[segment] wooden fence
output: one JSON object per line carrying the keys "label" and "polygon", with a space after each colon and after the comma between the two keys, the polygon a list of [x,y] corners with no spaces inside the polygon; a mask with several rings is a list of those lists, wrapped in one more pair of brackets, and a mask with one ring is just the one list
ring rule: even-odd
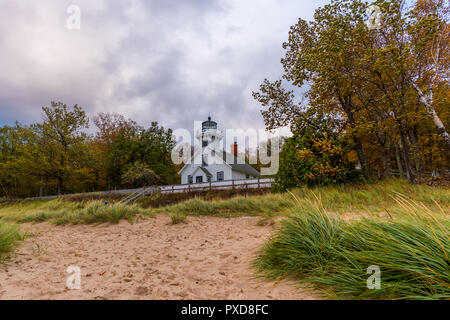
{"label": "wooden fence", "polygon": [[169,193],[174,193],[195,192],[213,190],[229,190],[234,189],[265,188],[271,188],[272,184],[274,183],[274,179],[267,178],[265,179],[257,179],[235,180],[230,180],[211,182],[200,183],[184,185],[160,186],[160,192],[164,194]]}
{"label": "wooden fence", "polygon": [[[159,193],[165,194],[170,193],[175,193],[196,192],[208,190],[224,190],[237,189],[260,188],[270,188],[275,180],[268,178],[266,179],[229,180],[223,181],[201,183],[186,185],[175,185],[154,187],[150,187],[134,189],[129,189],[94,192],[88,193],[69,194],[58,196],[51,196],[27,198],[25,200],[31,201],[36,200],[49,200],[61,197],[79,196],[100,195],[109,195],[114,194],[127,196],[134,200],[137,198],[152,194]],[[136,197],[132,196],[136,194]]]}

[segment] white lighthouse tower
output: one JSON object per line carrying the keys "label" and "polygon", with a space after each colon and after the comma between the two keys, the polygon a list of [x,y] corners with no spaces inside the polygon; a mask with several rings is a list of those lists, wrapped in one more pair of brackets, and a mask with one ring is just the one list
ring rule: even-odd
{"label": "white lighthouse tower", "polygon": [[208,117],[208,120],[202,123],[202,129],[197,132],[196,137],[200,142],[202,147],[202,152],[207,147],[214,150],[220,150],[221,143],[223,138],[222,132],[217,128],[217,123],[211,120],[211,117]]}

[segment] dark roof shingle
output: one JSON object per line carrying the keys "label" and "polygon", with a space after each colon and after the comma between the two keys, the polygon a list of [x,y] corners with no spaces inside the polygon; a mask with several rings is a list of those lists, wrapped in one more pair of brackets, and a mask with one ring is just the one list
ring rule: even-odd
{"label": "dark roof shingle", "polygon": [[248,164],[241,158],[239,158],[225,151],[223,151],[222,159],[228,164],[231,166],[233,170],[250,175],[251,176],[259,177],[260,173],[254,168]]}

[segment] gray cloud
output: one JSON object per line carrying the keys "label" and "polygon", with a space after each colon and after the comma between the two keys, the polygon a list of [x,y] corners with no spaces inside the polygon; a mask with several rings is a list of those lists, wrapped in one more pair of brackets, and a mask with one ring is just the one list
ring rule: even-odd
{"label": "gray cloud", "polygon": [[[285,0],[255,0],[249,1],[227,0],[194,0],[172,1],[120,0],[75,1],[43,0],[32,2],[25,0],[0,0],[0,98],[0,124],[12,124],[16,119],[25,124],[41,120],[41,107],[53,100],[62,101],[70,105],[77,103],[85,108],[90,116],[100,112],[117,112],[136,120],[145,127],[153,120],[172,128],[192,128],[194,120],[202,120],[210,114],[224,127],[264,128],[258,105],[251,96],[265,77],[277,79],[281,72],[280,58],[284,55],[281,45],[287,38],[289,28],[299,17],[310,18],[315,8],[329,1]],[[81,30],[69,30],[64,26],[67,18],[66,8],[69,4],[79,5],[82,13]]]}

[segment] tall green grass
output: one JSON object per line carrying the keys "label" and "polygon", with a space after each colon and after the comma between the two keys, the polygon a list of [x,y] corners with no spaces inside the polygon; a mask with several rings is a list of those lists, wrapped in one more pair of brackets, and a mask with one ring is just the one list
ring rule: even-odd
{"label": "tall green grass", "polygon": [[[328,213],[318,199],[306,211],[300,204],[283,223],[276,236],[262,249],[260,257],[253,263],[261,274],[272,278],[285,277],[293,277],[299,280],[325,289],[333,298],[378,299],[450,299],[450,222],[449,217],[444,210],[434,212],[423,204],[398,196],[395,201],[403,211],[396,215],[384,219],[376,218],[352,220],[344,220],[338,215]],[[381,289],[367,289],[367,268],[372,265],[379,266],[381,271]]]}
{"label": "tall green grass", "polygon": [[0,208],[0,220],[20,223],[49,221],[59,225],[64,224],[88,224],[109,222],[116,223],[123,219],[133,222],[138,216],[154,216],[151,210],[144,209],[136,205],[114,204],[105,205],[103,201],[91,201],[73,202],[61,200],[53,200],[49,201],[23,202],[16,204],[4,206]]}
{"label": "tall green grass", "polygon": [[280,214],[284,211],[291,209],[294,205],[293,199],[280,194],[268,194],[266,195],[248,197],[237,197],[226,200],[213,200],[207,201],[200,199],[193,199],[173,205],[161,208],[155,210],[155,212],[171,212],[188,215],[205,216],[234,217],[244,215],[255,216],[259,215],[272,216]]}
{"label": "tall green grass", "polygon": [[20,234],[19,227],[16,225],[11,224],[7,224],[0,222],[0,263],[4,261],[7,258],[9,253],[13,250],[16,245],[18,241],[23,240],[24,236]]}
{"label": "tall green grass", "polygon": [[393,196],[406,196],[414,200],[422,203],[435,210],[435,203],[438,202],[441,206],[447,210],[450,206],[450,190],[447,188],[437,188],[424,185],[413,185],[402,180],[393,178],[382,182],[356,185],[340,185],[320,187],[309,189],[300,189],[294,190],[294,194],[299,198],[305,198],[314,201],[317,195],[325,209],[334,212],[356,212],[377,213],[389,209],[401,212],[402,210],[401,206],[393,200]]}
{"label": "tall green grass", "polygon": [[179,213],[202,216],[209,215],[230,217],[244,215],[261,215],[265,216],[286,215],[293,209],[299,206],[304,210],[311,210],[311,204],[319,198],[324,208],[328,211],[345,215],[352,214],[362,214],[366,216],[383,214],[384,215],[393,215],[402,214],[403,208],[393,200],[393,196],[407,196],[422,203],[435,213],[440,211],[437,203],[448,212],[450,207],[450,190],[443,188],[435,188],[423,185],[412,185],[400,179],[393,179],[387,181],[373,184],[353,185],[344,185],[321,187],[311,189],[305,188],[296,189],[292,191],[296,198],[301,199],[301,203],[297,204],[289,193],[281,194],[272,194],[244,197],[237,197],[226,200],[220,199],[206,200],[198,198],[156,209],[155,212]]}

